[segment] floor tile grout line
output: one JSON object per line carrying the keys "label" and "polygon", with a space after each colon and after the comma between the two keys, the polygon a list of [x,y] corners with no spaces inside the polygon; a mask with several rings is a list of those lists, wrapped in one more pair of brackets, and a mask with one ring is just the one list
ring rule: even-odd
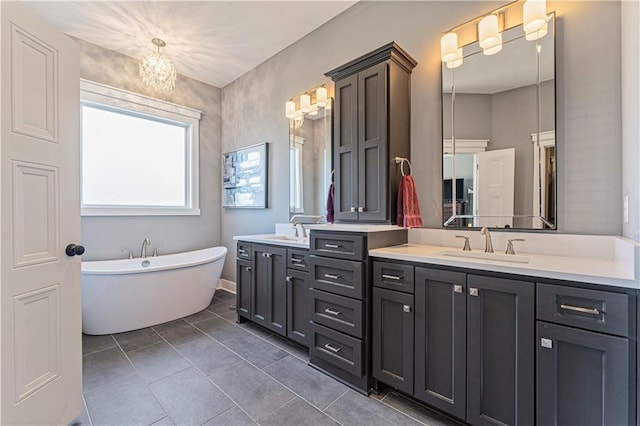
{"label": "floor tile grout line", "polygon": [[326,412],[334,403],[347,394],[350,390],[351,389],[346,389],[345,392],[344,392],[333,401],[326,407],[322,410],[322,412]]}
{"label": "floor tile grout line", "polygon": [[82,395],[82,400],[83,406],[87,414],[87,416],[89,420],[89,425],[92,426],[93,426],[93,421],[89,412],[89,410],[83,393]]}
{"label": "floor tile grout line", "polygon": [[255,420],[256,423],[260,424],[260,421],[265,419],[267,417],[279,410],[295,400],[300,397],[297,394],[293,393],[293,397],[287,401],[270,412],[266,414],[258,419]]}

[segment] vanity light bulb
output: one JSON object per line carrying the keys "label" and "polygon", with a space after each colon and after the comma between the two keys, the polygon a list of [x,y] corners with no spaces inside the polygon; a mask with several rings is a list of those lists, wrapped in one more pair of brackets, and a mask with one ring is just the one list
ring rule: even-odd
{"label": "vanity light bulb", "polygon": [[308,113],[310,110],[310,95],[308,94],[304,94],[300,96],[300,109],[302,113]]}
{"label": "vanity light bulb", "polygon": [[457,59],[455,59],[446,63],[447,68],[452,69],[456,68],[462,65],[463,63],[463,53],[462,48],[458,48],[458,55]]}
{"label": "vanity light bulb", "polygon": [[547,23],[546,6],[546,0],[526,0],[523,6],[523,27],[525,34],[529,34],[542,28]]}
{"label": "vanity light bulb", "polygon": [[316,91],[316,102],[317,106],[321,108],[326,106],[327,102],[327,89],[324,87],[318,87]]}
{"label": "vanity light bulb", "polygon": [[542,38],[547,34],[548,30],[548,25],[546,22],[541,28],[536,31],[534,31],[525,35],[525,39],[528,41],[534,41]]}
{"label": "vanity light bulb", "polygon": [[497,43],[493,45],[483,49],[483,53],[488,56],[491,55],[495,54],[501,51],[502,49],[502,33],[498,34],[498,41]]}
{"label": "vanity light bulb", "polygon": [[498,16],[493,14],[482,18],[478,24],[479,44],[481,48],[485,49],[493,47],[497,44],[501,42],[499,27]]}
{"label": "vanity light bulb", "polygon": [[441,60],[447,63],[454,60],[458,59],[458,37],[456,33],[450,32],[441,37]]}
{"label": "vanity light bulb", "polygon": [[285,105],[285,116],[288,118],[294,118],[295,116],[295,102],[291,101],[287,101]]}

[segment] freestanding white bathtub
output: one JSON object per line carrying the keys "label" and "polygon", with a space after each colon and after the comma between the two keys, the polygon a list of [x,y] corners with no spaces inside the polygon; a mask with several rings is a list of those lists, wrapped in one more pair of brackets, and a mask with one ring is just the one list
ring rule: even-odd
{"label": "freestanding white bathtub", "polygon": [[221,273],[227,251],[226,247],[214,247],[195,251],[144,258],[82,262],[81,270],[82,280],[82,325],[83,333],[93,335],[111,334],[143,328],[181,318],[202,310],[208,306],[215,292]]}

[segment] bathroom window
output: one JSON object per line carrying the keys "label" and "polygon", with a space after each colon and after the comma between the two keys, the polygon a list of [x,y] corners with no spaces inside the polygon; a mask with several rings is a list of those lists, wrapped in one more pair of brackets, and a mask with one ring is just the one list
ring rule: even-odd
{"label": "bathroom window", "polygon": [[82,216],[93,216],[199,215],[198,174],[198,142],[200,111],[165,102],[88,81],[81,80],[82,142]]}

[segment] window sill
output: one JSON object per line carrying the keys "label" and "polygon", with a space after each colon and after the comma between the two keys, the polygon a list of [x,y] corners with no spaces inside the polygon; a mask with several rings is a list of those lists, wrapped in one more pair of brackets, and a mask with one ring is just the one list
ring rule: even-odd
{"label": "window sill", "polygon": [[81,210],[81,216],[85,217],[94,216],[200,216],[200,208],[172,208],[160,207],[156,208],[148,207],[124,207],[120,208],[114,207],[83,207]]}

